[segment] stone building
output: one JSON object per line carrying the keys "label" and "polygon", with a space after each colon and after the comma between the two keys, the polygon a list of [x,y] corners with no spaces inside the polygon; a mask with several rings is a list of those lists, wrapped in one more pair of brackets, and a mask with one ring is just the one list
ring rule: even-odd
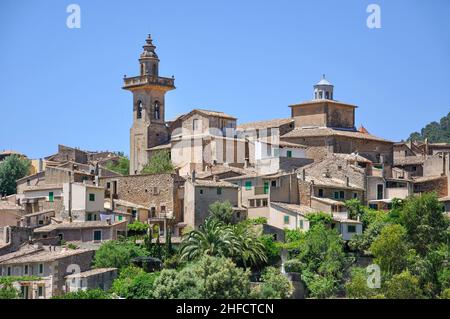
{"label": "stone building", "polygon": [[70,292],[74,292],[82,290],[95,289],[101,289],[107,291],[112,287],[112,283],[117,277],[118,273],[117,268],[96,268],[79,273],[71,274],[65,277],[66,281],[65,290],[66,293]]}
{"label": "stone building", "polygon": [[233,206],[234,212],[234,217],[235,221],[245,219],[245,209],[239,208],[238,191],[238,186],[232,183],[225,181],[220,181],[216,179],[212,180],[203,180],[195,178],[195,172],[193,177],[187,179],[185,184],[184,219],[186,226],[193,229],[197,229],[205,220],[209,214],[209,206],[217,201],[224,202],[228,202]]}
{"label": "stone building", "polygon": [[[112,200],[120,200],[127,202],[129,206],[136,205],[136,213],[138,207],[146,207],[149,215],[148,220],[150,224],[158,224],[162,230],[165,220],[168,219],[174,223],[173,231],[178,235],[180,229],[185,226],[182,222],[184,218],[184,184],[185,180],[177,174],[165,173],[167,174],[156,174],[134,175],[106,178],[99,178],[99,186],[106,188],[106,197]],[[112,211],[116,210],[113,203]]]}
{"label": "stone building", "polygon": [[69,249],[53,246],[38,246],[23,246],[20,250],[0,256],[0,267],[2,276],[34,276],[37,280],[26,280],[15,282],[14,285],[20,292],[23,299],[46,299],[54,296],[63,294],[65,290],[65,286],[66,282],[65,277],[75,271],[79,271],[83,272],[90,269],[94,251],[86,249]]}

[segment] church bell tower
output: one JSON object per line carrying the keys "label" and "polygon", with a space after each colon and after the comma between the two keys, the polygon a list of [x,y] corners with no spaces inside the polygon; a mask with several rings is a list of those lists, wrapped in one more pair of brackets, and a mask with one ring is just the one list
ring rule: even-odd
{"label": "church bell tower", "polygon": [[147,36],[146,43],[143,47],[144,51],[141,54],[139,59],[140,67],[140,75],[133,77],[124,77],[124,85],[122,88],[132,92],[133,96],[133,123],[130,132],[130,175],[139,174],[141,170],[147,163],[149,159],[148,153],[148,149],[155,146],[163,144],[169,141],[169,135],[165,120],[165,92],[175,89],[174,82],[174,78],[159,77],[159,59],[155,51],[156,47],[153,44],[151,35]]}

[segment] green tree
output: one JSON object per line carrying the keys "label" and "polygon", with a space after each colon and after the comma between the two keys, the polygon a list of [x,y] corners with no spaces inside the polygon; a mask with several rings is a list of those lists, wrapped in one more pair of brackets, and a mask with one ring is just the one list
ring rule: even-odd
{"label": "green tree", "polygon": [[368,227],[367,227],[362,234],[355,234],[348,243],[349,248],[362,254],[366,254],[374,240],[375,240],[381,232],[381,230],[388,224],[380,221],[371,222]]}
{"label": "green tree", "polygon": [[215,219],[207,219],[203,225],[197,230],[190,232],[183,240],[179,251],[182,260],[193,260],[205,255],[223,257],[229,257],[245,267],[250,266],[255,266],[263,264],[267,262],[267,258],[263,242],[258,237],[257,239],[251,229],[227,225]]}
{"label": "green tree", "polygon": [[52,299],[91,299],[89,300],[98,299],[111,299],[111,295],[108,293],[100,289],[90,289],[86,290],[79,290],[75,292],[71,292],[58,296],[53,296]]}
{"label": "green tree", "polygon": [[119,158],[117,162],[110,161],[106,163],[105,167],[110,170],[120,174],[123,175],[129,175],[130,163],[129,158],[125,156],[121,151],[119,154]]}
{"label": "green tree", "polygon": [[408,270],[407,270],[395,275],[386,283],[385,294],[386,298],[391,299],[422,299],[424,296],[422,291],[419,285],[419,279],[411,274]]}
{"label": "green tree", "polygon": [[170,156],[170,152],[168,151],[159,151],[152,155],[152,156],[149,161],[143,168],[141,172],[141,174],[154,174],[171,173],[174,171],[174,167],[171,161]]}
{"label": "green tree", "polygon": [[102,244],[95,254],[94,259],[94,267],[99,268],[108,268],[112,267],[120,269],[130,265],[132,258],[143,256],[147,256],[147,251],[143,248],[134,244],[133,242],[123,240],[119,241],[114,240],[108,241]]}
{"label": "green tree", "polygon": [[250,288],[249,273],[238,267],[229,258],[204,256],[202,258],[179,271],[171,270],[163,270],[160,276],[155,280],[154,287],[154,294],[155,298],[184,299],[238,299],[248,298],[250,294]]}
{"label": "green tree", "polygon": [[19,296],[18,292],[13,286],[11,283],[4,283],[6,284],[2,284],[0,288],[0,299],[17,299]]}
{"label": "green tree", "polygon": [[307,219],[308,219],[310,223],[310,227],[312,227],[317,224],[323,224],[329,226],[331,225],[332,221],[332,217],[330,213],[320,212],[316,212],[318,213],[312,213],[307,215]]}
{"label": "green tree", "polygon": [[414,249],[423,256],[430,250],[442,243],[446,243],[448,239],[448,234],[449,220],[442,212],[442,205],[438,200],[436,193],[426,193],[419,196],[412,196],[406,200],[400,213],[399,222],[405,227],[408,239],[412,244]]}
{"label": "green tree", "polygon": [[349,281],[345,284],[346,296],[350,298],[362,299],[366,299],[370,298],[374,296],[376,292],[373,288],[369,288],[367,284],[367,280],[368,276],[365,268],[353,267],[351,270],[351,277]]}
{"label": "green tree", "polygon": [[253,298],[270,299],[284,299],[288,298],[292,295],[293,291],[293,286],[286,276],[280,273],[279,269],[272,267],[267,267],[264,271],[261,277],[262,283],[254,288],[251,294]]}
{"label": "green tree", "polygon": [[441,118],[439,122],[432,122],[428,124],[423,128],[422,128],[420,133],[416,132],[412,133],[408,139],[408,140],[419,141],[423,141],[427,138],[429,142],[434,143],[442,142],[445,143],[450,143],[450,112],[448,115]]}
{"label": "green tree", "polygon": [[17,180],[26,176],[29,174],[31,164],[29,160],[20,157],[16,155],[11,155],[4,160],[0,162],[0,195],[10,195],[16,193],[16,180]]}
{"label": "green tree", "polygon": [[113,283],[111,291],[121,297],[128,299],[149,299],[153,298],[153,286],[156,279],[159,275],[159,273],[147,273],[139,267],[133,266],[128,266],[122,270],[119,276]]}
{"label": "green tree", "polygon": [[393,274],[401,272],[406,267],[408,255],[409,253],[406,241],[406,230],[401,225],[395,224],[386,226],[382,229],[380,234],[370,246],[370,251],[375,257],[374,262],[379,265],[381,269],[388,274]]}
{"label": "green tree", "polygon": [[127,229],[128,227],[128,235],[131,236],[142,236],[146,234],[149,228],[149,225],[141,222],[139,221],[135,221],[135,222],[128,224]]}
{"label": "green tree", "polygon": [[228,201],[223,202],[217,201],[209,205],[209,218],[215,219],[224,223],[225,224],[230,224],[233,220],[233,208],[230,202]]}

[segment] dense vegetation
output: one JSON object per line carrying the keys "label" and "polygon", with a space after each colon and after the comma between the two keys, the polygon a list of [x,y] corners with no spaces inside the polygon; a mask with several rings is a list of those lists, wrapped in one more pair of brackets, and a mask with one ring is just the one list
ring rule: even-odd
{"label": "dense vegetation", "polygon": [[428,124],[423,128],[422,128],[420,132],[414,132],[409,136],[408,140],[419,141],[423,141],[427,138],[429,142],[434,143],[442,142],[443,143],[450,143],[450,113],[446,116],[442,117],[439,123],[434,121]]}
{"label": "dense vegetation", "polygon": [[165,150],[161,151],[159,151],[152,155],[149,161],[143,168],[141,172],[141,174],[152,174],[171,173],[174,171],[174,167],[172,164],[170,157],[170,152]]}
{"label": "dense vegetation", "polygon": [[0,162],[0,195],[6,196],[16,193],[16,180],[24,177],[28,175],[30,170],[31,164],[29,160],[20,157],[16,155],[11,155],[4,160]]}
{"label": "dense vegetation", "polygon": [[129,171],[130,163],[129,158],[125,156],[123,152],[119,152],[118,154],[119,158],[117,162],[110,161],[106,163],[105,167],[110,170],[120,174],[123,175],[129,175]]}

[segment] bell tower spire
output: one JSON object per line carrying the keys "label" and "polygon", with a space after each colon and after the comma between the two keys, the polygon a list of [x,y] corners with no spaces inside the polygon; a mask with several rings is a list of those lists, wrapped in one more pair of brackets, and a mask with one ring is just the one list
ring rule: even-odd
{"label": "bell tower spire", "polygon": [[174,81],[174,77],[169,78],[159,77],[159,58],[155,51],[156,47],[153,43],[151,35],[149,34],[143,47],[143,52],[139,55],[140,71],[140,76],[128,77],[124,76],[124,85],[122,88],[133,93],[133,122],[130,132],[130,174],[139,174],[142,169],[148,162],[150,155],[149,148],[169,142],[169,133],[165,121],[165,96],[166,92],[175,89]]}

